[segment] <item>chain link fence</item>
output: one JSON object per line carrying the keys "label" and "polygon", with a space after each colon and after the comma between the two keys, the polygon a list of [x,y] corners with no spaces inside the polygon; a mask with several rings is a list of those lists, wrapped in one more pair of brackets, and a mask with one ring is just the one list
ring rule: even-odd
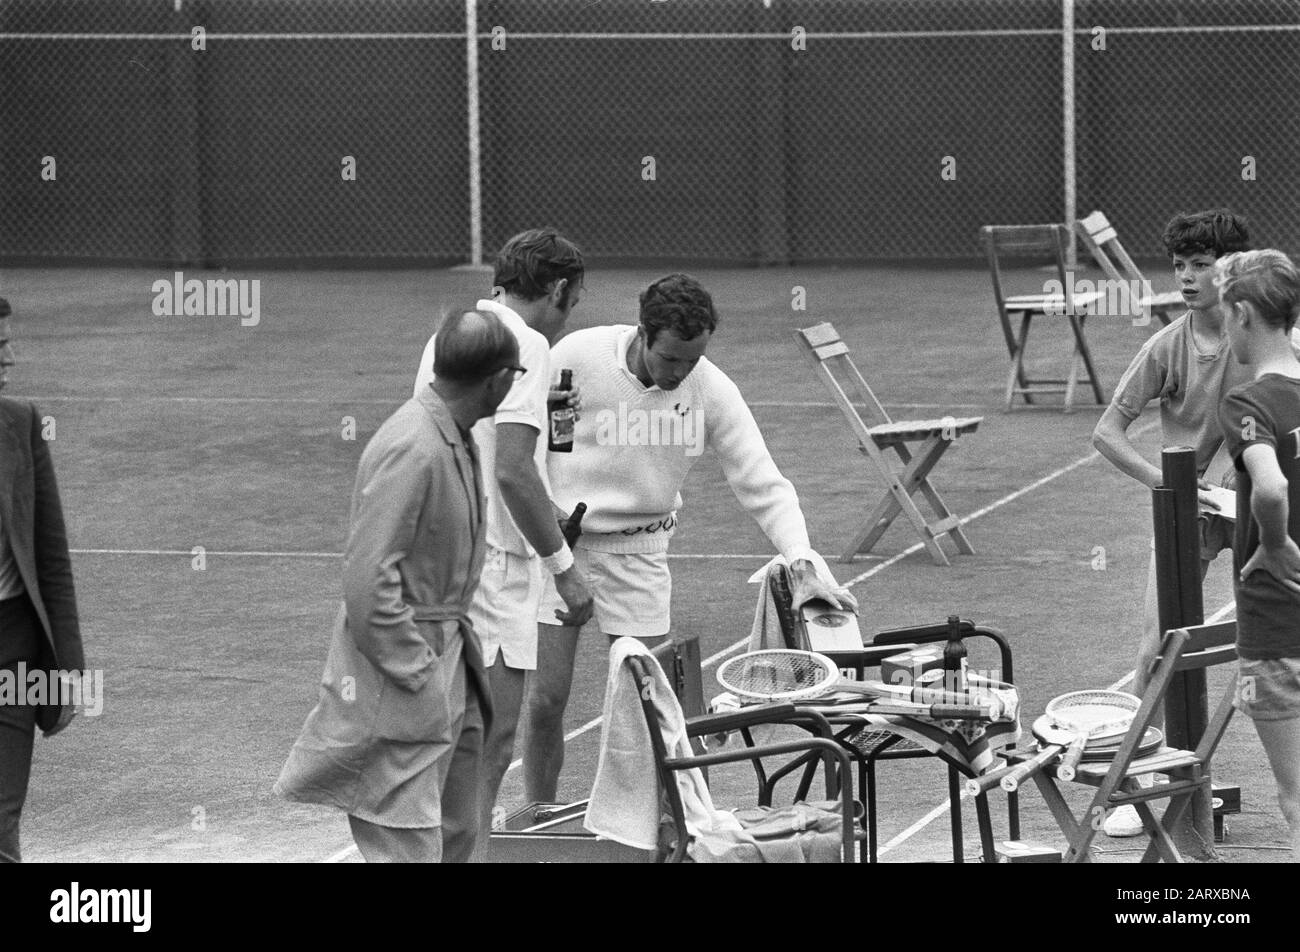
{"label": "chain link fence", "polygon": [[1080,5],[1075,45],[1080,216],[1097,207],[1107,212],[1131,254],[1151,259],[1165,257],[1159,238],[1165,222],[1175,213],[1225,205],[1248,217],[1256,247],[1278,247],[1294,255],[1300,252],[1300,61],[1300,4],[1291,0],[1219,0],[1193,3],[1168,0],[1100,0]]}
{"label": "chain link fence", "polygon": [[110,2],[18,0],[0,6],[0,118],[5,130],[0,152],[4,197],[0,212],[0,256],[32,260],[133,260],[220,263],[243,260],[463,259],[468,218],[464,6],[415,0],[275,0],[114,0]]}
{"label": "chain link fence", "polygon": [[[758,263],[875,260],[974,260],[979,225],[1063,220],[1067,201],[1061,0],[477,0],[475,56],[468,56],[464,0],[113,0],[8,0],[0,3],[0,257],[12,261],[136,261],[219,264],[247,261],[464,262],[477,233],[488,252],[521,227],[549,222],[572,234],[593,258]],[[1103,208],[1135,253],[1156,256],[1162,222],[1178,210],[1226,204],[1249,216],[1259,243],[1300,248],[1300,113],[1300,4],[1292,0],[1074,0],[1074,123],[1077,211]],[[470,101],[480,118],[478,149],[469,147]]]}

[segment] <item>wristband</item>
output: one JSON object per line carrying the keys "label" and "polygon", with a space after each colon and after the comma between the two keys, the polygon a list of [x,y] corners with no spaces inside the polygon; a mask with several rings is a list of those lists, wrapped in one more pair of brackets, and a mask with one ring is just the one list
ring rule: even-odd
{"label": "wristband", "polygon": [[809,546],[805,545],[796,548],[787,555],[787,564],[792,564],[797,561],[804,560],[810,561],[816,566],[815,551]]}
{"label": "wristband", "polygon": [[567,546],[562,544],[560,549],[550,555],[539,556],[548,573],[554,576],[567,571],[574,563],[573,554]]}

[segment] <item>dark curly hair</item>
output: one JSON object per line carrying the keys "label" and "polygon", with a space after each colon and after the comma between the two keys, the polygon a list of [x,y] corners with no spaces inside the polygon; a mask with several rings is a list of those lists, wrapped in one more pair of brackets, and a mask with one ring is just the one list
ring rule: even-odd
{"label": "dark curly hair", "polygon": [[1178,213],[1166,225],[1162,238],[1166,253],[1171,257],[1176,255],[1187,257],[1198,254],[1209,254],[1216,258],[1232,253],[1250,250],[1250,241],[1246,220],[1225,207],[1193,213]]}
{"label": "dark curly hair", "polygon": [[646,333],[646,348],[652,348],[659,330],[670,329],[683,340],[693,339],[704,333],[713,333],[719,321],[711,297],[698,281],[688,275],[675,273],[655,281],[640,296],[640,322]]}

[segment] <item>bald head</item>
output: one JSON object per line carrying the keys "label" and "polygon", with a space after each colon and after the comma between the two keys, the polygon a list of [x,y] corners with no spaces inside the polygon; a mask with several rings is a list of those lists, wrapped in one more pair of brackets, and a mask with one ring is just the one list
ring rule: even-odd
{"label": "bald head", "polygon": [[438,330],[435,340],[434,373],[437,378],[463,384],[472,384],[483,380],[505,367],[517,364],[519,359],[518,344],[516,338],[495,314],[472,310],[452,313]]}

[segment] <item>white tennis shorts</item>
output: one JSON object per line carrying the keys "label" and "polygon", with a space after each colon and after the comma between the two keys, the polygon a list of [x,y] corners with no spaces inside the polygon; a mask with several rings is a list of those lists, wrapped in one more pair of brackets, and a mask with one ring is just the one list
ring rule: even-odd
{"label": "white tennis shorts", "polygon": [[[574,554],[575,567],[593,595],[595,609],[593,618],[602,634],[618,637],[652,638],[667,635],[671,628],[670,614],[671,581],[666,552],[644,553],[608,553],[589,550],[580,544]],[[540,624],[560,625],[554,611],[567,608],[556,590],[553,578],[548,575],[536,619]]]}
{"label": "white tennis shorts", "polygon": [[543,570],[540,560],[489,546],[478,586],[471,601],[469,616],[481,643],[484,665],[489,668],[497,661],[498,651],[502,654],[508,667],[520,670],[536,670],[538,638],[536,619],[543,588]]}

